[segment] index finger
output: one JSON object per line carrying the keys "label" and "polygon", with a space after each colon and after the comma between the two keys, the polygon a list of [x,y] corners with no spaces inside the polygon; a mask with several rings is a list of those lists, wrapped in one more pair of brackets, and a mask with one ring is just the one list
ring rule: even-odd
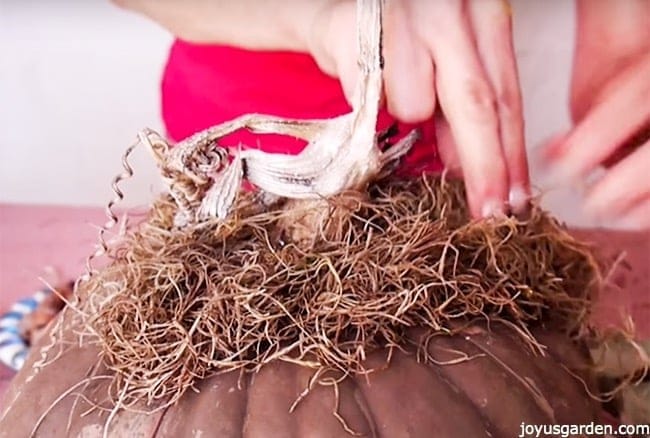
{"label": "index finger", "polygon": [[601,93],[600,99],[570,133],[564,141],[554,145],[544,152],[546,159],[553,163],[553,178],[564,181],[583,176],[605,162],[634,134],[642,130],[650,121],[650,65],[650,56],[646,56],[643,60],[631,65],[608,84],[607,88]]}
{"label": "index finger", "polygon": [[512,36],[512,20],[510,6],[506,0],[480,0],[469,2],[469,10],[476,43],[481,60],[494,91],[496,109],[499,121],[499,129],[501,145],[507,168],[509,188],[509,203],[514,212],[520,212],[527,207],[530,194],[529,173],[524,137],[523,106]]}
{"label": "index finger", "polygon": [[483,217],[505,213],[507,205],[509,188],[507,168],[502,149],[499,128],[499,119],[496,111],[494,91],[480,61],[461,2],[432,2],[432,18],[444,16],[445,20],[435,20],[434,33],[429,34],[427,38],[431,48],[437,71],[436,82],[440,105],[451,129],[456,145],[466,185],[469,205],[474,217]]}

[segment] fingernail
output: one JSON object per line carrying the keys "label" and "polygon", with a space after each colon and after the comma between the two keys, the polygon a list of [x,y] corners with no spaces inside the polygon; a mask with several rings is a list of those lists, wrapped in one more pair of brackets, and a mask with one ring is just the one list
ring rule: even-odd
{"label": "fingernail", "polygon": [[530,198],[529,191],[525,189],[522,185],[515,185],[510,189],[509,196],[509,204],[511,208],[514,213],[521,213],[527,208],[528,204]]}
{"label": "fingernail", "polygon": [[495,199],[489,199],[484,202],[482,208],[481,212],[482,218],[488,218],[501,216],[505,215],[504,207],[503,203]]}

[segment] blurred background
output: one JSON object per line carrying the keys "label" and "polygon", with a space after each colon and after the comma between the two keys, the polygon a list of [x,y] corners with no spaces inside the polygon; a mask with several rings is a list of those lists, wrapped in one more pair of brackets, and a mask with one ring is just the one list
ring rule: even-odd
{"label": "blurred background", "polygon": [[[141,17],[124,11],[105,0],[82,1],[78,0],[0,0],[0,143],[0,202],[69,205],[104,205],[110,196],[110,180],[120,169],[120,156],[142,127],[163,130],[158,108],[159,94],[159,79],[172,38],[165,30]],[[137,179],[129,185],[127,201],[132,204],[146,203],[151,198],[152,186],[157,183],[157,174],[145,153],[139,153],[134,160]]]}

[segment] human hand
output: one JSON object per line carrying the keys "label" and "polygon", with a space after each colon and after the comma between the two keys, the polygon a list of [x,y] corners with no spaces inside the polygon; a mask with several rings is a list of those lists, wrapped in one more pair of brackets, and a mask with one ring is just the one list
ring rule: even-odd
{"label": "human hand", "polygon": [[[384,87],[387,107],[390,113],[403,122],[415,123],[431,119],[438,108],[441,117],[436,117],[440,129],[439,148],[447,167],[459,167],[465,180],[470,208],[476,218],[525,209],[529,193],[529,179],[523,132],[522,103],[512,42],[511,16],[508,2],[501,0],[394,0],[386,3],[383,29]],[[358,74],[355,22],[355,5],[353,1],[332,1],[318,14],[308,40],[311,53],[324,71],[340,78],[348,100],[352,100]]]}
{"label": "human hand", "polygon": [[[477,217],[522,210],[527,204],[529,189],[528,171],[523,136],[522,104],[512,44],[510,9],[506,0],[392,0],[385,3],[384,22],[385,95],[389,111],[403,122],[419,122],[431,119],[438,107],[436,122],[439,126],[438,147],[447,167],[461,172],[465,179],[471,211]],[[354,0],[279,0],[203,1],[112,0],[120,5],[148,16],[185,40],[193,42],[227,44],[254,50],[280,50],[309,51],[324,71],[340,78],[350,102],[358,75],[357,58],[356,9]]]}
{"label": "human hand", "polygon": [[594,1],[580,0],[577,5],[578,29],[571,95],[571,109],[574,125],[569,132],[561,136],[547,147],[543,154],[551,173],[550,179],[558,183],[578,180],[600,167],[605,168],[604,175],[588,189],[584,207],[587,213],[603,222],[623,228],[639,229],[650,228],[650,95],[650,3],[644,0]]}

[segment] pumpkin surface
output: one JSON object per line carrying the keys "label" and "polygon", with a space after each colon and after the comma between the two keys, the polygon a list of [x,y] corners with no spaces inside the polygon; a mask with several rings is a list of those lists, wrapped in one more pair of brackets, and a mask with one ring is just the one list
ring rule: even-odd
{"label": "pumpkin surface", "polygon": [[[171,407],[151,413],[122,410],[112,415],[107,397],[110,374],[100,365],[98,349],[91,345],[75,346],[74,324],[64,327],[62,344],[69,340],[72,345],[61,352],[56,347],[45,351],[45,365],[38,369],[35,365],[42,357],[37,347],[10,386],[0,425],[0,437],[42,436],[47,437],[87,437],[104,436],[119,437],[174,437],[197,436],[243,437],[344,437],[353,432],[366,437],[476,437],[481,436],[510,437],[519,435],[520,424],[586,423],[595,419],[597,410],[594,401],[588,396],[583,382],[571,370],[583,369],[586,362],[580,350],[563,335],[541,330],[534,332],[535,337],[548,348],[543,356],[535,353],[506,325],[475,322],[453,335],[428,336],[424,329],[409,332],[409,342],[424,348],[393,352],[388,363],[388,349],[369,354],[365,366],[378,369],[370,374],[346,377],[336,385],[316,384],[291,412],[291,407],[309,386],[314,370],[287,362],[274,361],[256,373],[229,372],[204,379]],[[41,347],[50,340],[45,335],[36,346]]]}

